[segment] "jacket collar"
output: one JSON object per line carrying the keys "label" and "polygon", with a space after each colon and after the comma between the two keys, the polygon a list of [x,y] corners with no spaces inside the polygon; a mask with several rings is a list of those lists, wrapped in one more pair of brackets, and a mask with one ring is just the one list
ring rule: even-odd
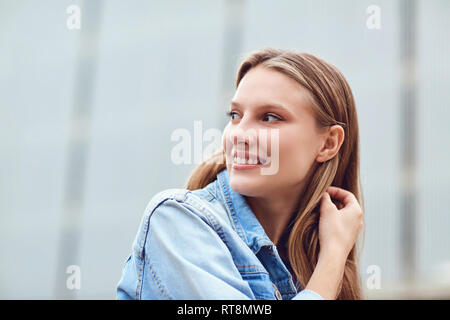
{"label": "jacket collar", "polygon": [[255,254],[264,246],[268,246],[272,247],[274,246],[273,242],[269,239],[262,226],[249,206],[244,196],[233,190],[231,188],[229,184],[229,174],[226,167],[217,174],[216,185],[217,183],[217,196],[223,203],[227,210],[234,229],[238,234],[247,244]]}

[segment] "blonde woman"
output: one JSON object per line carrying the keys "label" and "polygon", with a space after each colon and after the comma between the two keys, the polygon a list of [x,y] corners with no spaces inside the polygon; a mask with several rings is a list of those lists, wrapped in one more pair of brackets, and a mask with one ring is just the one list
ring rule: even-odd
{"label": "blonde woman", "polygon": [[227,113],[231,118],[223,133],[223,149],[201,164],[192,172],[185,189],[169,189],[160,192],[152,198],[146,209],[117,288],[117,299],[362,299],[358,268],[360,252],[357,248],[358,236],[363,226],[362,194],[359,178],[359,135],[357,114],[351,89],[342,74],[332,65],[312,55],[289,50],[267,48],[249,54],[238,69],[235,93]]}

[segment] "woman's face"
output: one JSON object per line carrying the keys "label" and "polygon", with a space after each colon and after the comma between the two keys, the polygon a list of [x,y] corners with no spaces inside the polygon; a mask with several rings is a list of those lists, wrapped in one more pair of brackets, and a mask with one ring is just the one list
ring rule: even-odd
{"label": "woman's face", "polygon": [[[326,131],[319,129],[316,123],[308,98],[308,93],[298,83],[282,73],[260,65],[249,70],[240,82],[230,105],[230,121],[224,130],[223,141],[226,154],[226,163],[230,180],[230,187],[237,192],[247,196],[256,197],[261,197],[301,190],[303,186],[303,182],[324,144]],[[270,161],[266,164],[250,165],[242,164],[243,158],[262,161],[268,157]],[[241,160],[239,165],[234,159],[236,153]],[[251,155],[259,156],[256,160]]]}

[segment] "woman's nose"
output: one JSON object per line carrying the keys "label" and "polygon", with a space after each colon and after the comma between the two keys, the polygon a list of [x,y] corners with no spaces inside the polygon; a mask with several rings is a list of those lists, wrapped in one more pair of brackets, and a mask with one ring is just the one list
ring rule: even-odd
{"label": "woman's nose", "polygon": [[231,144],[233,146],[240,149],[243,148],[247,148],[247,150],[255,150],[257,147],[257,131],[254,127],[242,126],[240,124],[231,128],[228,137]]}

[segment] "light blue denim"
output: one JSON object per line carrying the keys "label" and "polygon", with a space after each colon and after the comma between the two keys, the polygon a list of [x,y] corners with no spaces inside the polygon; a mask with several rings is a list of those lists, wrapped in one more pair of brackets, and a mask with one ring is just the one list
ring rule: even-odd
{"label": "light blue denim", "polygon": [[323,300],[319,294],[310,290],[297,290],[291,275],[279,255],[276,247],[268,237],[243,196],[230,188],[228,172],[226,168],[217,174],[217,178],[202,189],[191,191],[184,189],[169,189],[159,192],[151,199],[144,212],[138,232],[132,245],[131,253],[125,262],[122,275],[117,287],[117,299],[172,299],[201,300],[205,299],[218,300],[269,300],[280,299],[303,300]]}

